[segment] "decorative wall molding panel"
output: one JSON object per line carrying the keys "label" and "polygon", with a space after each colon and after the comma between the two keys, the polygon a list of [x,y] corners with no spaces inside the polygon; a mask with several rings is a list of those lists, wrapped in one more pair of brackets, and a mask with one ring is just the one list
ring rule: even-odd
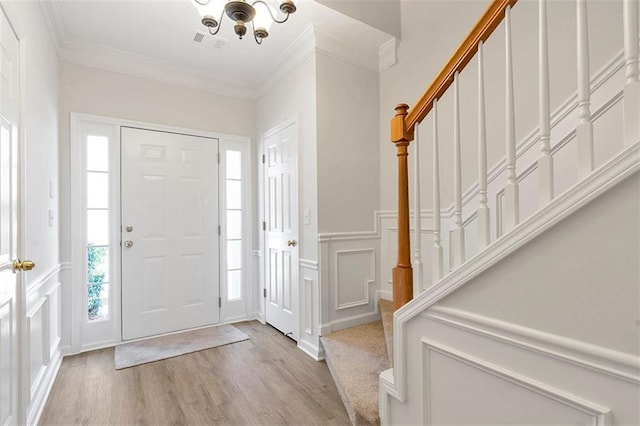
{"label": "decorative wall molding panel", "polygon": [[[325,234],[320,236],[320,260],[321,316],[319,317],[320,335],[324,335],[339,329],[362,324],[376,320],[379,316],[377,305],[377,299],[380,288],[379,272],[380,256],[380,239],[375,231],[371,233],[349,233]],[[376,217],[380,215],[377,211]]]}
{"label": "decorative wall molding panel", "polygon": [[324,359],[324,351],[320,343],[320,318],[321,300],[319,284],[319,262],[308,259],[299,259],[299,281],[300,289],[299,293],[300,301],[300,335],[298,343],[298,347],[314,359],[319,360]]}
{"label": "decorative wall molding panel", "polygon": [[481,336],[549,356],[609,375],[617,379],[625,380],[635,384],[640,384],[640,358],[601,347],[507,322],[461,310],[438,306],[434,306],[420,315],[422,317]]}
{"label": "decorative wall molding panel", "polygon": [[26,304],[27,309],[25,333],[25,347],[24,358],[26,360],[29,388],[27,396],[27,424],[36,424],[47,398],[54,381],[62,359],[61,351],[62,333],[62,292],[61,271],[68,269],[68,263],[62,263],[47,271],[32,283],[28,290]]}
{"label": "decorative wall molding panel", "polygon": [[[422,339],[422,350],[423,358],[422,367],[424,384],[423,391],[423,425],[441,424],[442,420],[464,423],[465,417],[479,424],[490,424],[497,421],[502,423],[561,424],[591,424],[597,426],[609,426],[611,422],[609,409],[564,391],[446,346],[429,339]],[[448,386],[443,380],[459,383],[454,377],[464,377],[465,386]],[[442,418],[434,420],[434,404]],[[464,406],[466,410],[459,410],[460,405]],[[456,418],[456,410],[461,417]]]}
{"label": "decorative wall molding panel", "polygon": [[[376,256],[375,249],[371,248],[363,249],[339,250],[335,251],[335,274],[334,281],[335,307],[336,311],[370,304],[370,299],[369,294],[371,285],[375,282],[376,272]],[[361,282],[362,287],[361,292],[357,290],[358,282]],[[363,271],[365,275],[360,275]]]}
{"label": "decorative wall molding panel", "polygon": [[302,268],[313,270],[317,271],[319,269],[319,265],[317,261],[310,260],[306,259],[299,259],[299,266]]}

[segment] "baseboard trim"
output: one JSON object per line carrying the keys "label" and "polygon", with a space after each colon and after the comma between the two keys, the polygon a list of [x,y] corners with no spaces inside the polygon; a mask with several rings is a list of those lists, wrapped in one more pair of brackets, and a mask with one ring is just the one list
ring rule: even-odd
{"label": "baseboard trim", "polygon": [[377,308],[377,302],[375,312],[372,312],[343,319],[337,320],[321,325],[320,332],[321,336],[329,334],[332,332],[338,331],[343,329],[361,325],[381,319],[380,318],[380,314]]}
{"label": "baseboard trim", "polygon": [[299,349],[312,358],[316,361],[321,361],[325,359],[324,350],[321,345],[315,345],[305,340],[300,340],[297,345]]}
{"label": "baseboard trim", "polygon": [[255,320],[259,321],[262,324],[266,324],[265,318],[263,313],[259,311],[255,311],[254,313],[253,311],[252,319]]}

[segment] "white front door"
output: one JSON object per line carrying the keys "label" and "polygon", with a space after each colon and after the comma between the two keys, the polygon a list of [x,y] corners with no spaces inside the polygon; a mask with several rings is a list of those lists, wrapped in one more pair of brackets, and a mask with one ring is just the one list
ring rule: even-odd
{"label": "white front door", "polygon": [[17,154],[18,90],[18,41],[5,15],[0,10],[0,48],[2,52],[0,66],[0,425],[9,425],[18,424],[18,405],[20,385],[18,335],[21,329],[18,317],[19,305],[17,299],[25,296],[20,294],[19,286],[13,271],[13,260],[17,258],[18,228]]}
{"label": "white front door", "polygon": [[290,125],[269,135],[264,139],[265,169],[264,190],[266,230],[265,234],[266,322],[298,341],[299,335],[298,312],[298,249],[297,245],[298,233],[297,153],[296,125]]}
{"label": "white front door", "polygon": [[219,322],[218,160],[218,139],[123,127],[121,136],[122,262],[122,326],[123,340],[132,339],[213,324]]}

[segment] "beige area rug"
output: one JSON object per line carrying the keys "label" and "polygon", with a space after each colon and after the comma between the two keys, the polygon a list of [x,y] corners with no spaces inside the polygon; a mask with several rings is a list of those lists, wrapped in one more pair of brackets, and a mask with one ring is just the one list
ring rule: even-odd
{"label": "beige area rug", "polygon": [[118,370],[182,355],[246,340],[250,337],[231,325],[220,325],[191,331],[178,333],[119,345],[115,350],[115,368]]}

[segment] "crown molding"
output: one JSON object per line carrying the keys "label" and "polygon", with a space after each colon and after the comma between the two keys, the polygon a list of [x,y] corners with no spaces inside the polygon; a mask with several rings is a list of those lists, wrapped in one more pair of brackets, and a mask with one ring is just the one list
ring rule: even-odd
{"label": "crown molding", "polygon": [[254,90],[256,99],[262,97],[272,89],[282,80],[282,76],[286,75],[299,66],[315,52],[316,38],[313,24],[310,24],[300,35],[297,39],[292,42],[281,54],[271,68],[265,75],[255,86]]}
{"label": "crown molding", "polygon": [[189,88],[245,100],[255,101],[272,89],[287,74],[299,66],[313,54],[319,52],[333,58],[376,72],[383,71],[396,63],[397,38],[392,38],[379,47],[376,43],[355,46],[332,34],[330,30],[312,23],[279,56],[272,67],[258,81],[242,81],[214,75],[210,72],[176,64],[125,51],[78,40],[72,37],[66,32],[58,9],[50,1],[37,0],[60,60],[65,62]]}
{"label": "crown molding", "polygon": [[385,43],[380,46],[379,51],[379,66],[378,71],[382,72],[390,68],[397,63],[397,57],[398,39],[394,37]]}
{"label": "crown molding", "polygon": [[379,72],[379,51],[380,47],[377,45],[361,45],[357,46],[349,43],[347,40],[337,37],[329,30],[321,26],[315,25],[316,43],[316,51],[324,54],[328,56],[375,72]]}
{"label": "crown molding", "polygon": [[63,31],[63,27],[60,22],[60,18],[56,10],[52,5],[52,3],[43,0],[39,0],[38,3],[39,6],[48,31],[52,35],[51,39],[58,55],[61,49],[62,41],[68,39],[67,35]]}
{"label": "crown molding", "polygon": [[226,80],[211,75],[207,72],[155,59],[145,56],[74,40],[66,42],[59,50],[59,56],[60,60],[89,67],[147,79],[209,92],[225,96],[248,100],[256,100],[255,92],[250,84],[236,81]]}

